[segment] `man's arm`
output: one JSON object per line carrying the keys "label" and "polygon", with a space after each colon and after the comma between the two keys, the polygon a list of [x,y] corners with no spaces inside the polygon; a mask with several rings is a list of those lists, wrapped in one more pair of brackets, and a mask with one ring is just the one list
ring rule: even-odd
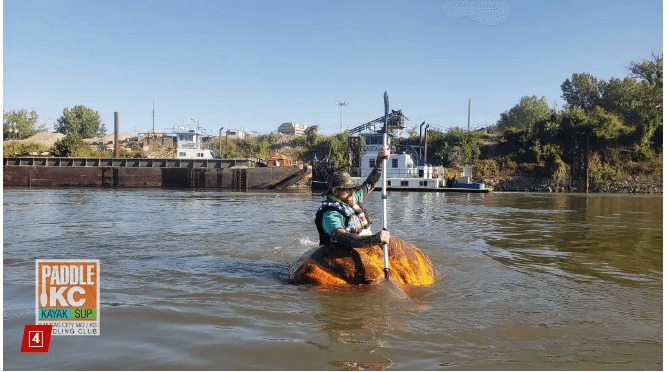
{"label": "man's arm", "polygon": [[329,211],[324,213],[322,221],[324,232],[330,235],[330,239],[342,245],[350,247],[369,247],[376,244],[389,243],[389,233],[386,231],[381,231],[374,235],[361,236],[359,235],[347,232],[344,227],[344,219],[342,215],[335,211]]}
{"label": "man's arm", "polygon": [[377,157],[375,166],[372,171],[367,178],[362,184],[360,188],[363,192],[362,198],[366,197],[369,192],[373,191],[375,187],[382,175],[382,161],[385,157],[386,161],[389,157],[389,152],[386,145],[380,149]]}
{"label": "man's arm", "polygon": [[380,231],[374,235],[361,236],[347,232],[344,228],[340,227],[333,230],[330,234],[331,240],[345,246],[358,248],[369,247],[378,244],[389,243],[389,233],[386,231]]}

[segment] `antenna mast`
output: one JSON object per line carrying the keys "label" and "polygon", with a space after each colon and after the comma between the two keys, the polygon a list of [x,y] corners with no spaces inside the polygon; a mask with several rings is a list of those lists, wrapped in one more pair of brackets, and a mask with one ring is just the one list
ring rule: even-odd
{"label": "antenna mast", "polygon": [[340,133],[343,132],[343,108],[344,106],[348,106],[348,103],[343,102],[334,103],[341,107],[341,112],[340,129]]}
{"label": "antenna mast", "polygon": [[468,106],[468,131],[470,131],[470,120],[471,104],[471,99],[469,99]]}

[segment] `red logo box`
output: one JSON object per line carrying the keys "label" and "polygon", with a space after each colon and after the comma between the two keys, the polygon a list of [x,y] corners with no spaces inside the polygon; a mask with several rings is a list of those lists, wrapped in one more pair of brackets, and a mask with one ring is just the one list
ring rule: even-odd
{"label": "red logo box", "polygon": [[21,352],[48,352],[51,337],[52,325],[25,325],[24,333],[21,348]]}

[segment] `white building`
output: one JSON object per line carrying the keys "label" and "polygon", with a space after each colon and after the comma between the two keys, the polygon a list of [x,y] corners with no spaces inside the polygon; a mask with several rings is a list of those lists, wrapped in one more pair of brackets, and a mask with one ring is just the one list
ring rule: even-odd
{"label": "white building", "polygon": [[241,130],[235,129],[228,129],[226,132],[226,136],[228,137],[244,139],[246,135],[246,133]]}
{"label": "white building", "polygon": [[284,123],[279,126],[278,128],[278,132],[285,135],[299,136],[304,134],[305,130],[309,127],[307,125],[291,122],[287,122],[289,123]]}

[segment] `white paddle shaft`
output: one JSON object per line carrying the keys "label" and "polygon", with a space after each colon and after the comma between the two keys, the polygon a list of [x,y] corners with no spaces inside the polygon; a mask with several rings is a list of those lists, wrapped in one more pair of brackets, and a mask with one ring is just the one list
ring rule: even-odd
{"label": "white paddle shaft", "polygon": [[[386,179],[386,158],[384,157],[382,161],[382,229],[387,231],[387,224],[386,209],[387,197],[386,188],[387,184]],[[387,280],[389,277],[389,269],[388,248],[386,243],[383,243],[383,253],[384,273]],[[384,130],[383,139],[384,149],[387,143],[387,135]]]}

